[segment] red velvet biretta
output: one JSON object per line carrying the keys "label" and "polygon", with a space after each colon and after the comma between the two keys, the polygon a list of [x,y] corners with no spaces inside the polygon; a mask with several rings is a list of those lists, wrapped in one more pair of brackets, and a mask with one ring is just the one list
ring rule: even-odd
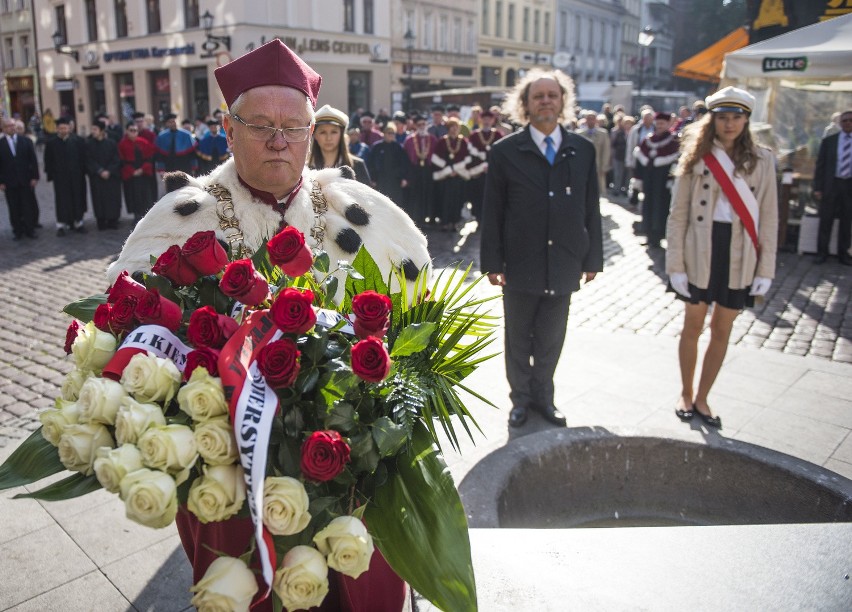
{"label": "red velvet biretta", "polygon": [[672,118],[671,113],[660,111],[655,114],[655,120],[662,120],[671,121]]}
{"label": "red velvet biretta", "polygon": [[241,93],[256,87],[274,85],[290,87],[304,92],[315,107],[321,83],[322,77],[277,38],[215,70],[215,76],[226,102],[229,107]]}

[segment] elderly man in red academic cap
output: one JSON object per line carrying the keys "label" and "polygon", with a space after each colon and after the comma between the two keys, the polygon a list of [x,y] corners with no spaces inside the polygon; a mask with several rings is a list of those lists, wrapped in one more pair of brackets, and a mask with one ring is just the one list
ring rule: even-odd
{"label": "elderly man in red academic cap", "polygon": [[[410,281],[430,262],[425,238],[401,209],[384,196],[352,179],[355,173],[347,167],[308,171],[305,166],[314,125],[314,111],[322,78],[277,38],[215,71],[215,75],[230,112],[224,118],[225,136],[234,156],[206,176],[195,178],[181,172],[165,175],[169,193],[152,208],[129,237],[118,260],[107,270],[110,283],[123,271],[150,270],[150,258],[185,240],[198,231],[215,230],[218,238],[229,243],[236,257],[250,255],[287,224],[300,228],[311,248],[325,250],[332,261],[352,259],[363,243],[387,278],[395,267]],[[377,551],[373,556],[369,572],[355,581],[339,574],[321,610],[400,611],[406,588]],[[193,566],[195,583],[200,580],[218,553],[240,556],[248,546],[254,529],[249,518],[202,524],[184,508],[179,512],[177,522],[183,545]],[[272,610],[271,597],[252,610]]]}

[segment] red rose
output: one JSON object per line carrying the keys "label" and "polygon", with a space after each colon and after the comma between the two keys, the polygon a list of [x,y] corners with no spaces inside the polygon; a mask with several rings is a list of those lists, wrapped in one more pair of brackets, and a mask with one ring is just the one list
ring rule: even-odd
{"label": "red rose", "polygon": [[310,250],[306,245],[303,233],[293,226],[288,226],[267,242],[267,247],[271,263],[281,268],[285,274],[294,277],[301,276],[309,271],[313,263],[313,256]]}
{"label": "red rose", "polygon": [[300,369],[300,353],[295,342],[289,338],[284,338],[271,342],[262,348],[258,354],[258,368],[269,386],[273,388],[283,388],[292,386],[296,379]]}
{"label": "red rose", "polygon": [[195,269],[186,263],[182,257],[180,247],[173,245],[160,255],[152,268],[152,272],[160,276],[167,278],[174,286],[186,286],[194,284],[197,280],[199,276]]}
{"label": "red rose", "polygon": [[96,309],[93,316],[93,322],[96,328],[102,331],[111,332],[110,326],[111,312],[114,305],[107,303],[105,304],[100,304]]}
{"label": "red rose", "polygon": [[184,261],[197,271],[200,275],[205,276],[218,274],[228,263],[228,254],[216,238],[214,231],[204,231],[196,233],[187,240],[181,249],[181,255]]}
{"label": "red rose", "polygon": [[153,324],[162,326],[174,332],[180,327],[183,312],[180,307],[172,301],[165,298],[160,295],[157,289],[152,289],[147,291],[138,302],[135,314],[139,321],[144,324]]}
{"label": "red rose", "polygon": [[118,300],[112,307],[109,312],[109,328],[115,333],[132,330],[138,322],[135,313],[138,302],[137,298],[131,295],[125,295]]}
{"label": "red rose", "polygon": [[108,291],[108,303],[114,303],[125,295],[132,295],[140,300],[146,291],[146,287],[131,278],[128,272],[123,270]]}
{"label": "red rose", "polygon": [[330,431],[315,431],[303,444],[301,452],[301,470],[306,477],[312,480],[324,482],[333,479],[343,471],[345,465],[350,459],[350,448],[337,432],[329,430]]}
{"label": "red rose", "polygon": [[372,290],[368,290],[354,296],[352,300],[352,309],[355,320],[353,324],[355,333],[360,338],[365,338],[371,336],[382,338],[389,327],[389,317],[392,307],[391,299],[387,296]]}
{"label": "red rose", "polygon": [[218,314],[212,306],[204,306],[194,311],[190,318],[187,331],[187,338],[196,348],[205,347],[220,349],[236,331],[238,327],[237,321],[228,316]]}
{"label": "red rose", "polygon": [[374,337],[368,337],[357,342],[351,349],[351,364],[353,372],[359,377],[368,382],[380,382],[386,378],[389,373],[391,362],[387,351],[382,341]]}
{"label": "red rose", "polygon": [[188,381],[193,371],[198,367],[202,367],[206,369],[211,376],[218,377],[218,360],[220,351],[209,347],[202,347],[188,353],[187,358],[187,362],[183,374],[184,380]]}
{"label": "red rose", "polygon": [[284,332],[301,334],[312,328],[316,322],[316,314],[312,307],[314,295],[310,290],[301,291],[294,288],[286,288],[278,294],[270,309],[270,315],[276,326]]}
{"label": "red rose", "polygon": [[64,347],[66,354],[71,354],[71,347],[79,332],[80,326],[77,320],[73,320],[67,329],[66,333],[66,337]]}
{"label": "red rose", "polygon": [[235,299],[248,306],[256,306],[267,298],[269,291],[268,283],[262,275],[256,271],[250,259],[243,259],[228,264],[220,282],[220,288],[224,294]]}

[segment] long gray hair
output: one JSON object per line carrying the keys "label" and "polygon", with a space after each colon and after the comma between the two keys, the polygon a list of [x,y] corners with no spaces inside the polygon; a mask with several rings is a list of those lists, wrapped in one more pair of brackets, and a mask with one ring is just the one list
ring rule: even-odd
{"label": "long gray hair", "polygon": [[543,78],[554,79],[560,86],[563,96],[563,107],[559,116],[559,122],[564,124],[575,120],[575,88],[573,80],[560,70],[546,70],[535,68],[528,71],[509,93],[503,103],[500,110],[514,122],[523,125],[529,121],[528,101],[529,91],[532,83]]}

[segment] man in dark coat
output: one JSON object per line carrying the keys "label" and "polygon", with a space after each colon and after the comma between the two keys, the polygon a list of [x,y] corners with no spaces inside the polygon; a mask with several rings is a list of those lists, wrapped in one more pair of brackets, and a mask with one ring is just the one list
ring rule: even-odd
{"label": "man in dark coat", "polygon": [[2,118],[3,133],[0,137],[0,191],[4,192],[9,210],[10,223],[15,241],[23,237],[36,238],[35,230],[37,205],[34,190],[39,178],[38,164],[33,143],[28,137],[16,134],[15,120],[8,118]]}
{"label": "man in dark coat", "polygon": [[384,127],[384,140],[373,145],[369,159],[368,167],[374,188],[389,198],[400,207],[405,208],[405,203],[403,199],[403,190],[407,185],[407,178],[409,170],[408,158],[403,148],[396,140],[396,127],[391,123]]}
{"label": "man in dark coat", "polygon": [[70,121],[63,117],[56,121],[57,135],[45,144],[44,164],[47,180],[54,183],[57,236],[65,236],[69,229],[81,233],[87,232],[82,221],[87,207],[86,197],[85,162],[85,141],[71,131]]}
{"label": "man in dark coat", "polygon": [[91,135],[86,144],[86,165],[89,178],[90,190],[93,208],[99,230],[112,229],[117,229],[120,215],[122,198],[121,193],[121,162],[116,142],[107,136],[105,123],[95,121],[91,127]]}
{"label": "man in dark coat", "polygon": [[580,288],[581,276],[589,283],[603,266],[601,218],[594,147],[589,141],[560,127],[573,107],[573,83],[559,71],[547,72],[534,69],[518,84],[505,102],[512,119],[527,126],[491,146],[484,202],[481,247],[481,268],[492,284],[502,286],[505,323],[505,357],[512,407],[508,423],[515,428],[524,424],[530,408],[535,409],[554,424],[565,425],[565,418],[555,405],[553,377],[565,337],[571,294]]}
{"label": "man in dark coat", "polygon": [[820,146],[813,179],[813,195],[819,202],[819,215],[818,248],[815,262],[822,265],[827,259],[834,218],[839,217],[839,223],[837,251],[839,262],[844,265],[852,265],[852,258],[849,254],[850,240],[850,226],[852,226],[852,109],[843,112],[840,117],[841,131],[823,139]]}

